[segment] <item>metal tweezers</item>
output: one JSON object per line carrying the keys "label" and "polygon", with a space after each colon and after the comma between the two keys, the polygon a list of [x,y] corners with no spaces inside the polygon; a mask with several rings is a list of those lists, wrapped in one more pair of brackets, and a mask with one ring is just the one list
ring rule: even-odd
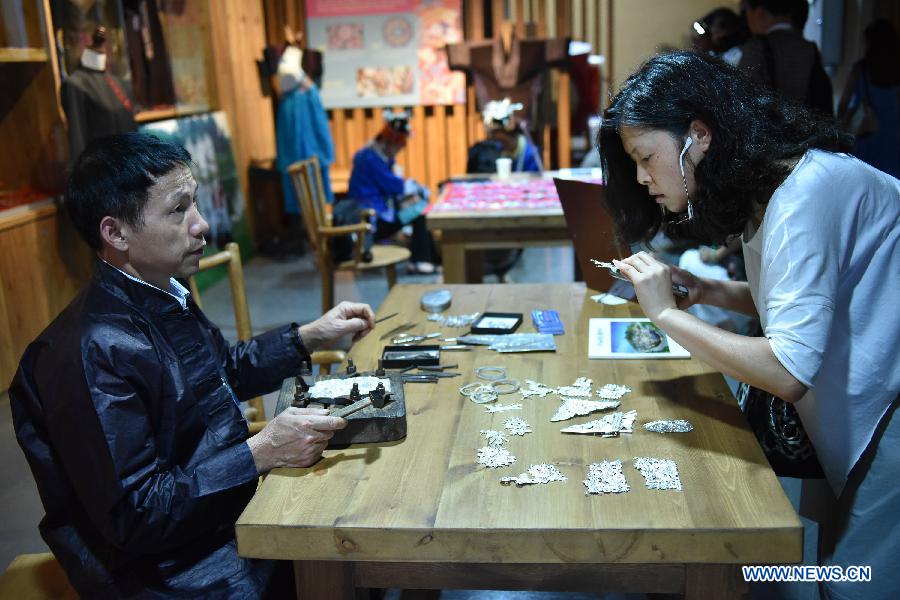
{"label": "metal tweezers", "polygon": [[404,383],[437,383],[438,377],[434,374],[405,374],[401,376]]}
{"label": "metal tweezers", "polygon": [[415,324],[411,322],[406,322],[385,333],[378,339],[383,340],[393,336],[401,332],[415,327]]}

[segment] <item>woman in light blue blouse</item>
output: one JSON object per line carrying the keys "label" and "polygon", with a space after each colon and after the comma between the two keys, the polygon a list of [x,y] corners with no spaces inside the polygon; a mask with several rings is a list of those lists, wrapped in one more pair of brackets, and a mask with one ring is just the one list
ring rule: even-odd
{"label": "woman in light blue blouse", "polygon": [[[894,511],[900,504],[900,417],[894,417],[900,386],[900,315],[900,181],[846,154],[852,142],[834,126],[756,86],[735,69],[715,59],[686,51],[652,58],[627,80],[603,119],[598,145],[608,185],[607,202],[624,242],[647,241],[661,228],[669,235],[717,245],[742,236],[749,282],[706,280],[664,264],[643,251],[615,264],[632,280],[645,315],[698,358],[729,375],[792,403],[813,446],[835,500],[838,516],[823,525],[829,541],[820,545],[821,564],[872,566],[872,583],[825,583],[822,590],[830,598],[900,597],[900,576],[893,566],[899,546],[900,521]],[[751,337],[720,330],[683,310],[700,302],[759,316],[764,336]],[[677,300],[670,291],[673,281],[689,287],[689,297]]]}

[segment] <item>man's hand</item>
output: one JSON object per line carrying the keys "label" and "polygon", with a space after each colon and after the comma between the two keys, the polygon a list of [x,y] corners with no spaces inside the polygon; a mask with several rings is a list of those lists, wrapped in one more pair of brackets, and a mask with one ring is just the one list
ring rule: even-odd
{"label": "man's hand", "polygon": [[324,409],[305,409],[289,407],[268,423],[262,431],[246,440],[260,475],[278,467],[308,467],[318,461],[335,431],[346,427],[347,421],[343,418],[328,416],[328,411]]}
{"label": "man's hand", "polygon": [[314,322],[299,327],[300,336],[309,353],[332,345],[343,336],[352,335],[354,343],[368,334],[375,326],[374,314],[370,306],[366,304],[348,302],[344,301],[330,310]]}
{"label": "man's hand", "polygon": [[[702,281],[683,269],[669,266],[644,252],[640,252],[621,261],[612,260],[620,272],[630,279],[634,286],[639,302],[648,318],[655,321],[664,310],[679,308],[684,309],[700,301],[702,290]],[[687,298],[679,299],[677,303],[672,291],[673,279],[688,288],[689,294]]]}

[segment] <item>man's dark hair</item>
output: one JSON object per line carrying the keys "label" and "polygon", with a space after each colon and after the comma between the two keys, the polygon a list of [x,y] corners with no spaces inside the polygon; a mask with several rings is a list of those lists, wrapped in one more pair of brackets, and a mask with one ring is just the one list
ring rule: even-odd
{"label": "man's dark hair", "polygon": [[[761,7],[774,16],[787,16],[792,15],[797,8],[798,0],[747,0],[747,7],[755,9]],[[799,0],[804,2],[807,0]]]}
{"label": "man's dark hair", "polygon": [[69,177],[65,194],[65,203],[69,216],[81,236],[90,247],[99,251],[103,247],[98,225],[105,216],[117,218],[134,227],[142,226],[143,209],[148,199],[148,191],[155,179],[180,166],[190,168],[191,156],[183,147],[149,135],[137,133],[126,133],[96,139],[87,145],[76,161]]}
{"label": "man's dark hair", "polygon": [[[607,206],[617,225],[619,237],[625,242],[649,241],[664,224],[668,236],[719,244],[742,232],[753,211],[754,203],[765,203],[789,172],[782,161],[799,157],[812,147],[839,152],[850,150],[852,138],[840,132],[832,121],[821,120],[803,107],[785,101],[755,83],[735,68],[715,58],[692,52],[675,52],[652,58],[630,77],[613,100],[602,122],[598,140],[603,172],[607,182]],[[676,226],[664,220],[660,209],[645,187],[636,181],[636,166],[625,150],[620,135],[621,126],[662,130],[670,133],[680,148],[689,132],[689,124],[696,119],[703,121],[713,133],[709,149],[694,171],[696,190],[691,196],[695,218],[686,224]]]}

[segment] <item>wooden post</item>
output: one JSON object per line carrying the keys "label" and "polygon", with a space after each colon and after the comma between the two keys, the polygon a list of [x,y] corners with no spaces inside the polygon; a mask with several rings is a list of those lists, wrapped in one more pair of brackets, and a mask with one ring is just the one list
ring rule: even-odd
{"label": "wooden post", "polygon": [[[557,126],[557,147],[558,151],[557,164],[559,168],[571,168],[571,120],[570,77],[568,72],[560,72],[558,79]],[[571,9],[571,0],[557,0],[557,37],[567,37],[570,33]]]}

